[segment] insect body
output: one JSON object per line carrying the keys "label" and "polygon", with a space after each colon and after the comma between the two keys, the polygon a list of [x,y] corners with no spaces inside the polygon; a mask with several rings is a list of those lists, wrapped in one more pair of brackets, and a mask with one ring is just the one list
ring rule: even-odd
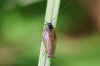
{"label": "insect body", "polygon": [[44,43],[46,48],[46,52],[48,53],[48,57],[51,58],[55,57],[54,56],[54,54],[56,47],[56,40],[55,31],[51,23],[48,23],[44,31],[43,36]]}

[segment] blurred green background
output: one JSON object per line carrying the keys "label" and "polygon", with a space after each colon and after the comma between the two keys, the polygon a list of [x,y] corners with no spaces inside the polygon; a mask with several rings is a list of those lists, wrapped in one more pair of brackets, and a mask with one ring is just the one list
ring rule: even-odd
{"label": "blurred green background", "polygon": [[[46,0],[0,0],[0,66],[38,66],[38,59],[40,50],[40,46],[42,37],[42,32],[45,14],[46,6]],[[56,34],[57,32],[57,44],[56,57],[53,61],[53,62],[52,66],[100,66],[100,62],[99,64],[100,58],[100,47],[99,42],[100,44],[99,38],[100,40],[100,35],[97,33],[95,33],[95,25],[94,25],[89,17],[89,15],[87,15],[87,11],[83,8],[74,0],[61,0],[61,4],[60,11],[58,18],[57,27]]]}

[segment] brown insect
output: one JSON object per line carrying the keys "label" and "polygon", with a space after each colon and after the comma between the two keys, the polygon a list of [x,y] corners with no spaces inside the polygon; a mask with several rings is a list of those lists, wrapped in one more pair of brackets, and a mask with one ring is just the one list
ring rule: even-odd
{"label": "brown insect", "polygon": [[47,52],[49,58],[53,58],[54,56],[55,51],[56,47],[56,38],[55,31],[51,23],[48,23],[44,31],[43,36],[43,40],[46,48],[46,52]]}

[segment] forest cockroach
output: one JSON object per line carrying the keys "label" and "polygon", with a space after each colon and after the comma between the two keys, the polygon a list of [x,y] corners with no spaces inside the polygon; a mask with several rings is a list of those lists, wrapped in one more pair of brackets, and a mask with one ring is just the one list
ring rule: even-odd
{"label": "forest cockroach", "polygon": [[51,23],[47,23],[47,25],[44,30],[43,36],[43,40],[46,48],[46,52],[47,52],[49,58],[53,58],[54,56],[55,51],[56,47],[56,38],[55,31]]}

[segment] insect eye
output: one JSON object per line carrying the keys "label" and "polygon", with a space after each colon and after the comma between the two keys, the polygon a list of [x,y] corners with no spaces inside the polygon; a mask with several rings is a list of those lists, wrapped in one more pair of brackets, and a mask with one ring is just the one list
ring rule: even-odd
{"label": "insect eye", "polygon": [[53,27],[51,23],[48,23],[48,27],[49,29],[53,29]]}

